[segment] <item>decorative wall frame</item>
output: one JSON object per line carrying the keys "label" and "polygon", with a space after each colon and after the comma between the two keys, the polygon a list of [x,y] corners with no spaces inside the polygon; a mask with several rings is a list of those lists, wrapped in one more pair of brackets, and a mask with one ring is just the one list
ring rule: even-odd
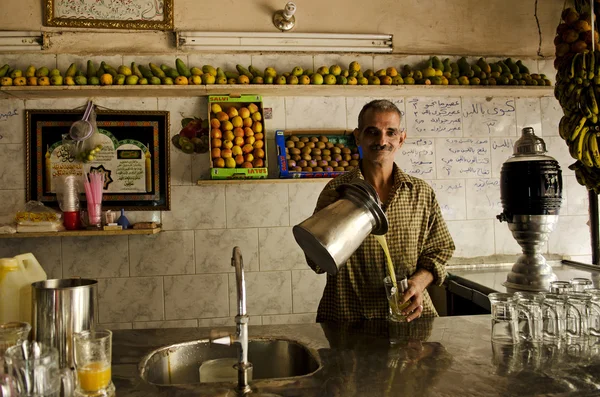
{"label": "decorative wall frame", "polygon": [[101,2],[94,0],[44,0],[45,8],[45,25],[59,27],[96,28],[152,30],[173,30],[173,0],[129,0],[125,2],[118,0],[105,0]]}
{"label": "decorative wall frame", "polygon": [[[26,110],[26,200],[36,200],[52,207],[58,207],[57,186],[61,175],[78,175],[83,179],[83,174],[91,171],[105,173],[105,183],[103,195],[103,209],[154,210],[170,210],[169,111],[126,111],[96,110],[96,121],[99,134],[93,143],[101,142],[102,148],[93,161],[83,163],[75,158],[63,141],[74,121],[81,119],[83,114],[81,110]],[[80,200],[84,200],[86,195],[80,194]]]}

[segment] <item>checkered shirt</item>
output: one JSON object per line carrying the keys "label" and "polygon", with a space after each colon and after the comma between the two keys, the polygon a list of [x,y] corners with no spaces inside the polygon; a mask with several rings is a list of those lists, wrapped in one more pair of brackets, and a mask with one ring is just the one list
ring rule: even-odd
{"label": "checkered shirt", "polygon": [[[407,175],[394,163],[393,177],[394,184],[387,201],[383,206],[390,226],[386,236],[396,274],[409,277],[419,269],[426,269],[433,274],[434,284],[441,285],[446,277],[446,262],[451,258],[455,248],[452,238],[443,219],[433,190],[424,180]],[[358,321],[366,319],[382,319],[387,318],[389,311],[383,280],[387,274],[386,258],[383,250],[373,235],[369,235],[345,264],[340,267],[336,275],[327,274],[327,283],[318,309],[317,322],[336,321]],[[333,202],[331,190],[356,178],[364,179],[359,167],[328,182],[317,201],[315,213]],[[434,317],[438,315],[429,295],[425,289],[423,300],[423,317]],[[308,265],[317,273],[325,273],[318,265],[307,258]]]}

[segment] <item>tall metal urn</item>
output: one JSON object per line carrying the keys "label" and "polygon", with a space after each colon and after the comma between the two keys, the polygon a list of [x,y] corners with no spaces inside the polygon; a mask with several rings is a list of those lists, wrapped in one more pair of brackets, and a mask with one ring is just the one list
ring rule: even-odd
{"label": "tall metal urn", "polygon": [[533,128],[527,127],[522,129],[522,137],[515,142],[513,155],[502,165],[500,183],[503,212],[496,217],[501,221],[506,221],[513,236],[521,247],[523,252],[513,266],[504,285],[510,291],[522,290],[529,291],[546,291],[549,287],[549,283],[558,279],[542,254],[542,250],[557,221],[562,199],[562,173],[557,161],[546,154],[546,147],[544,141],[535,135]]}

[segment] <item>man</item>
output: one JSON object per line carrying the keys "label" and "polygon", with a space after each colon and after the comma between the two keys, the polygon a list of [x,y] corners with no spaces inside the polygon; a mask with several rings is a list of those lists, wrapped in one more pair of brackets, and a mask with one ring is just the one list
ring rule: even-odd
{"label": "man", "polygon": [[[406,174],[394,163],[394,155],[402,147],[407,135],[400,127],[401,113],[392,102],[385,100],[374,100],[364,106],[358,117],[358,126],[353,133],[358,145],[362,147],[363,156],[360,166],[329,182],[319,196],[315,212],[324,208],[339,198],[335,188],[356,178],[364,179],[374,187],[378,194],[389,222],[389,229],[386,238],[397,275],[408,277],[409,288],[402,297],[402,303],[411,300],[410,305],[403,310],[408,322],[422,316],[433,317],[438,315],[426,289],[431,283],[441,285],[446,275],[445,264],[452,257],[455,247],[442,216],[432,188],[424,181]],[[318,309],[317,322],[336,321],[355,321],[377,318],[388,318],[389,308],[383,283],[387,267],[383,250],[374,237],[370,234],[336,275],[327,275],[327,283]],[[309,266],[317,273],[324,272],[318,265],[307,259]]]}

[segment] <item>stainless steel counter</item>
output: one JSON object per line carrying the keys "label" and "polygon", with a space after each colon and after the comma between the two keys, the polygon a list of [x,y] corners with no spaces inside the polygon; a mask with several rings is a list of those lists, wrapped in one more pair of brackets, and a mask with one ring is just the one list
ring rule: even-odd
{"label": "stainless steel counter", "polygon": [[[250,326],[249,332],[250,338],[280,338],[297,341],[307,346],[322,365],[315,373],[301,377],[276,380],[257,380],[251,382],[255,397],[272,393],[287,397],[316,396],[490,396],[560,395],[577,391],[576,395],[600,395],[600,354],[591,356],[571,346],[570,353],[556,349],[493,347],[490,341],[490,316],[474,316],[421,319],[409,324],[393,324],[385,322],[370,322],[358,324],[309,324],[266,326]],[[205,338],[211,334],[208,328],[188,329],[120,330],[113,333],[113,379],[119,396],[234,396],[233,383],[201,384],[182,386],[156,387],[145,383],[138,376],[138,364],[143,355],[160,346]]]}
{"label": "stainless steel counter", "polygon": [[[489,292],[493,291],[502,292],[508,292],[502,284],[506,281],[507,275],[511,271],[512,264],[494,266],[484,265],[480,265],[472,267],[456,266],[458,267],[449,267],[448,272],[450,276],[449,279],[464,283],[472,288],[476,285],[483,287],[482,291]],[[600,288],[600,272],[593,272],[576,268],[569,265],[565,265],[558,262],[551,263],[554,272],[557,276],[559,280],[563,280],[567,281],[573,278],[580,277],[592,279],[595,288]]]}

